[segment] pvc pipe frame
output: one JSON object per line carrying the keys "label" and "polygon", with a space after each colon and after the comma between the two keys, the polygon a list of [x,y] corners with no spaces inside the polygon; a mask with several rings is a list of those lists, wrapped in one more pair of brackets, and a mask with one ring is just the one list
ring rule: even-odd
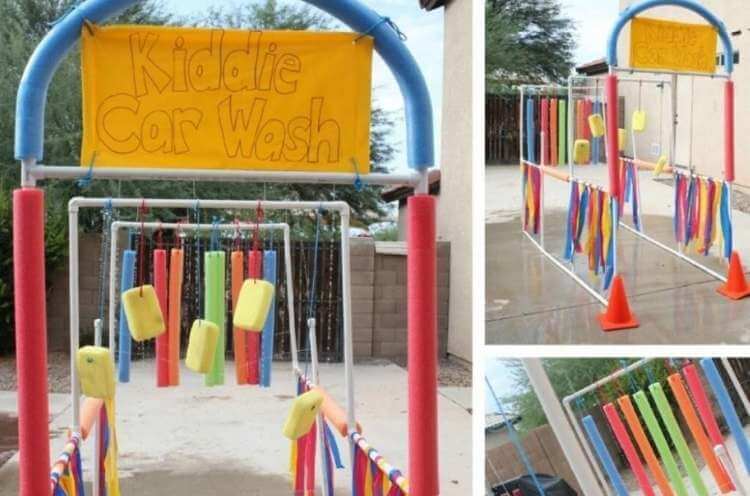
{"label": "pvc pipe frame", "polygon": [[[347,203],[340,201],[317,202],[301,201],[196,200],[97,198],[73,197],[69,203],[69,248],[70,334],[71,366],[72,426],[78,426],[80,421],[80,388],[76,370],[75,358],[79,345],[80,313],[78,287],[79,270],[78,257],[78,213],[80,208],[101,208],[108,206],[115,208],[139,208],[143,205],[153,208],[193,208],[197,205],[202,209],[254,209],[258,207],[267,210],[323,209],[338,212],[340,216],[341,245],[342,294],[344,321],[344,352],[347,424],[350,433],[356,430],[354,393],[352,319],[351,300],[349,227],[350,209]],[[113,237],[110,250],[109,321],[109,341],[110,353],[114,353],[114,306],[115,282],[112,276],[116,268],[117,230],[126,227],[166,228],[203,229],[210,230],[215,227],[211,224],[174,224],[153,222],[147,223],[115,221],[111,224]],[[287,286],[291,288],[291,256],[289,228],[287,224],[260,224],[261,229],[280,228],[284,230]],[[290,345],[292,349],[292,368],[299,372],[296,337],[294,330],[294,305],[292,296],[287,302],[290,319]],[[254,229],[254,224],[224,224],[217,227],[233,230],[242,229]],[[313,359],[313,375],[317,384],[317,353]],[[315,329],[313,325],[309,329],[310,337],[315,341]],[[354,445],[350,440],[353,455]],[[320,449],[324,449],[324,445],[319,443]]]}
{"label": "pvc pipe frame", "polygon": [[[53,26],[33,52],[21,78],[16,101],[15,156],[21,163],[21,184],[23,188],[35,186],[36,180],[34,174],[38,171],[49,177],[54,171],[34,168],[43,160],[45,106],[49,85],[61,61],[80,38],[80,31],[86,21],[100,23],[134,4],[139,0],[84,0]],[[375,49],[386,63],[396,79],[404,100],[408,166],[417,173],[410,181],[418,195],[429,195],[428,169],[434,165],[434,135],[431,100],[426,83],[417,63],[392,25],[383,17],[357,0],[304,0],[348,25],[353,30],[373,37]],[[235,180],[232,172],[214,171],[154,172],[154,176],[145,177],[142,171],[131,169],[127,171],[112,171],[111,175],[119,174],[121,179],[140,179]],[[311,183],[354,182],[351,175],[312,174],[301,176],[289,174],[251,173],[238,173],[247,181],[289,181]],[[47,472],[49,455],[31,456],[20,469],[20,496],[33,496],[30,488],[40,487],[33,481],[39,478],[40,463]],[[47,419],[34,414],[32,406],[47,400],[36,396],[20,403],[19,417],[31,419],[24,432],[38,431],[49,436]],[[422,448],[430,449],[437,436],[437,424],[410,435],[409,450],[412,454]],[[411,481],[438,480],[437,451],[423,464],[412,464],[417,473],[409,473]],[[349,238],[343,235],[341,246],[348,259],[342,259],[342,286],[350,291]],[[16,297],[16,310],[33,312],[39,305],[34,296],[24,294]],[[34,358],[35,362],[19,368],[19,385],[33,378],[33,365],[44,367],[43,358]],[[410,280],[408,287],[421,300],[434,301],[436,297],[433,290],[426,291]],[[43,227],[33,226],[30,216],[18,216],[19,222],[13,227],[20,232],[36,229],[43,235]],[[38,439],[21,436],[19,449],[24,454]],[[342,232],[349,233],[349,206],[342,213]],[[344,303],[344,326],[350,325],[352,316],[350,304]],[[351,398],[353,392],[352,373],[350,369],[347,373],[347,397]],[[351,363],[353,356],[352,342],[345,343],[345,360]],[[71,277],[71,300],[77,299],[78,281]],[[43,255],[34,260],[31,269],[41,270],[45,263]],[[430,329],[426,341],[433,343],[437,340],[437,330]],[[353,404],[347,410],[350,430],[354,424]],[[34,336],[23,334],[16,340],[23,345]],[[418,261],[424,255],[410,250],[409,256]],[[30,269],[14,266],[15,275]],[[93,177],[106,177],[106,173],[98,173],[92,168]],[[422,496],[420,486],[411,491],[416,496]],[[75,175],[81,172],[59,170],[59,174],[67,173]],[[350,448],[353,457],[355,448],[352,441]],[[436,387],[427,393],[437,395]],[[409,333],[418,331],[410,325]],[[18,395],[28,393],[21,388]]]}

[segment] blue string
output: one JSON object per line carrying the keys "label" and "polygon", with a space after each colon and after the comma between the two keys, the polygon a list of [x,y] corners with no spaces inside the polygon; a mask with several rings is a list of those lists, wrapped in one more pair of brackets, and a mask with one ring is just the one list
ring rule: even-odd
{"label": "blue string", "polygon": [[537,477],[533,467],[523,447],[516,431],[513,425],[509,420],[500,401],[496,395],[494,390],[488,378],[485,375],[485,381],[498,409],[498,413],[501,415],[506,426],[508,428],[509,436],[516,448],[526,469],[529,473],[537,489],[542,496],[546,494]]}
{"label": "blue string", "polygon": [[311,284],[308,290],[308,299],[309,303],[308,310],[308,318],[314,318],[315,316],[317,276],[318,268],[319,238],[320,240],[320,225],[322,204],[316,211],[316,227],[314,248],[313,257],[313,270]]}
{"label": "blue string", "polygon": [[91,184],[93,180],[93,169],[96,155],[96,151],[94,151],[87,170],[86,174],[75,182],[78,187],[83,188],[88,188]]}
{"label": "blue string", "polygon": [[212,226],[210,242],[210,249],[213,251],[219,250],[219,228],[218,230],[219,222],[219,218],[215,215],[212,220]]}
{"label": "blue string", "polygon": [[196,239],[196,268],[195,273],[196,295],[197,299],[198,319],[202,318],[203,312],[202,285],[202,271],[201,248],[200,221],[200,201],[196,200],[194,207],[194,214],[196,221],[196,229],[195,233]]}
{"label": "blue string", "polygon": [[355,42],[369,35],[382,24],[386,24],[391,27],[401,41],[406,41],[407,37],[400,29],[392,19],[386,16],[383,16],[369,28],[360,34],[355,40]]}
{"label": "blue string", "polygon": [[100,284],[99,305],[99,319],[103,321],[104,317],[104,310],[106,294],[104,289],[106,272],[109,265],[109,261],[111,238],[112,210],[112,201],[110,197],[106,201],[102,212],[104,236],[102,243],[102,250],[99,286]]}

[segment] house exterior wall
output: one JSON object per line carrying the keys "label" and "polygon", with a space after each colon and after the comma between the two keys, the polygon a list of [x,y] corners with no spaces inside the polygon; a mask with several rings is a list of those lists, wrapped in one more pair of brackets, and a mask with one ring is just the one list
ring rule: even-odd
{"label": "house exterior wall", "polygon": [[437,211],[438,240],[450,242],[450,280],[448,353],[468,361],[472,360],[472,208],[472,112],[472,79],[471,75],[472,59],[472,2],[463,0],[446,3],[444,15],[444,62],[441,155],[441,188]]}
{"label": "house exterior wall", "polygon": [[[677,92],[678,125],[675,156],[678,164],[687,164],[690,159],[690,116],[693,111],[693,128],[692,161],[699,172],[717,177],[723,177],[723,80],[703,78],[695,78],[692,90],[690,77],[681,75],[678,79]],[[702,4],[723,20],[730,33],[740,32],[731,36],[734,50],[740,52],[740,63],[736,64],[733,79],[735,83],[735,155],[736,183],[750,188],[750,141],[741,139],[750,131],[750,115],[742,110],[750,106],[750,64],[745,60],[750,54],[750,12],[744,0],[701,0]],[[656,151],[659,132],[658,118],[659,104],[658,92],[652,85],[643,87],[643,107],[647,114],[647,131],[637,137],[637,151],[639,158],[655,161],[658,157]],[[644,12],[641,16],[686,22],[706,23],[701,17],[685,9],[676,7],[660,7]],[[637,84],[620,85],[620,93],[626,97],[626,120],[628,124],[633,111],[637,105]],[[629,65],[629,26],[625,26],[621,35],[618,47],[618,60],[621,66]],[[661,126],[665,147],[669,140],[669,92],[665,90],[664,115]],[[635,0],[620,0],[620,10],[636,2]],[[721,54],[722,46],[717,39],[717,52]],[[717,73],[723,73],[722,67],[717,66]],[[605,47],[605,40],[602,40],[602,51]]]}

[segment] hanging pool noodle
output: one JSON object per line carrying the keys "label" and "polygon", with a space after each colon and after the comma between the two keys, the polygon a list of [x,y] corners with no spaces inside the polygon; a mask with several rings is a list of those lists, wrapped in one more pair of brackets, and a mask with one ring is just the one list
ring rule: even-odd
{"label": "hanging pool noodle", "polygon": [[[233,327],[233,342],[236,380],[238,385],[247,384],[248,367],[247,363],[246,344],[246,332],[236,327]],[[232,312],[234,315],[234,309],[236,305],[240,289],[244,281],[244,253],[240,250],[236,250],[230,254],[231,292]]]}
{"label": "hanging pool noodle", "polygon": [[645,422],[650,435],[655,444],[666,469],[670,480],[678,496],[689,496],[681,474],[664,435],[652,409],[646,394],[642,391],[638,391],[632,396]]}
{"label": "hanging pool noodle", "polygon": [[709,403],[707,394],[704,388],[695,365],[690,363],[682,369],[692,397],[696,405],[698,412],[711,440],[713,446],[724,444],[724,440],[712,409]]}
{"label": "hanging pool noodle", "polygon": [[535,134],[536,130],[535,125],[535,107],[533,98],[529,97],[526,103],[526,134],[527,156],[527,160],[532,163],[536,163],[536,147]]}
{"label": "hanging pool noodle", "polygon": [[[165,249],[155,249],[153,252],[153,283],[164,320],[168,325],[168,287],[167,264],[167,254]],[[157,387],[165,387],[169,386],[169,332],[164,332],[156,337],[157,383]]]}
{"label": "hanging pool noodle", "polygon": [[612,403],[608,403],[603,406],[604,413],[611,427],[617,441],[624,453],[632,471],[643,494],[650,496],[655,496],[644,467],[639,457],[623,423],[619,416],[615,407]]}
{"label": "hanging pool noodle", "polygon": [[590,414],[582,418],[582,421],[586,432],[595,450],[597,455],[605,470],[618,496],[628,496],[629,493],[617,469],[611,456],[604,443],[593,419]]}
{"label": "hanging pool noodle", "polygon": [[[591,163],[596,164],[600,162],[600,155],[601,137],[592,137],[591,158]],[[593,102],[592,113],[601,115],[601,103],[597,101],[598,102]]]}
{"label": "hanging pool noodle", "polygon": [[745,466],[746,472],[750,474],[750,445],[745,434],[731,399],[712,358],[702,358],[700,363],[717,400],[726,422],[734,438]]}
{"label": "hanging pool noodle", "polygon": [[696,492],[700,496],[708,496],[708,491],[700,475],[699,470],[685,439],[670,407],[660,383],[655,383],[649,386],[649,390],[656,404],[658,410],[676,449],[678,454]]}
{"label": "hanging pool noodle", "polygon": [[[119,325],[118,358],[118,382],[125,383],[129,382],[130,376],[131,346],[131,336],[123,306],[120,304]],[[134,283],[135,262],[136,254],[135,250],[123,250],[121,274],[120,294],[132,288]]]}
{"label": "hanging pool noodle", "polygon": [[276,251],[272,250],[268,250],[264,252],[263,268],[264,275],[263,279],[274,285],[274,294],[268,316],[262,331],[261,346],[261,357],[260,386],[265,387],[270,387],[271,383],[271,368],[273,357],[275,326],[275,309],[276,297],[275,297],[277,281],[276,256]]}
{"label": "hanging pool noodle", "polygon": [[661,492],[662,496],[674,496],[666,476],[656,455],[642,427],[637,414],[628,395],[622,395],[617,401],[642,455],[646,462],[649,469]]}
{"label": "hanging pool noodle", "polygon": [[169,386],[175,386],[179,385],[180,339],[182,316],[182,298],[184,259],[184,254],[183,249],[176,249],[172,248],[170,252],[169,277],[168,316],[169,352]]}
{"label": "hanging pool noodle", "polygon": [[549,165],[558,166],[558,131],[557,132],[558,119],[557,115],[558,111],[558,99],[555,98],[550,99],[549,118],[549,136],[548,136],[550,151],[550,158]]}
{"label": "hanging pool noodle", "polygon": [[219,333],[213,365],[205,378],[205,384],[209,386],[220,385],[224,383],[225,349],[225,320],[226,316],[225,301],[225,251],[210,251],[205,253],[205,286],[205,319],[217,325],[219,329]]}
{"label": "hanging pool noodle", "polygon": [[734,486],[717,458],[710,441],[703,428],[686,390],[685,386],[679,373],[673,373],[668,378],[668,382],[693,438],[698,446],[699,450],[707,465],[722,494],[728,493],[734,490]]}

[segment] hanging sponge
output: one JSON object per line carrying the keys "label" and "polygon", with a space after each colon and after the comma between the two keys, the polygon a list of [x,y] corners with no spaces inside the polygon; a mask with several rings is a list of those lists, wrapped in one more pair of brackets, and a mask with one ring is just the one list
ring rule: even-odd
{"label": "hanging sponge", "polygon": [[154,287],[151,284],[133,288],[124,292],[121,297],[123,307],[131,334],[134,340],[138,342],[153,338],[163,333],[166,329],[163,316]]}
{"label": "hanging sponge", "polygon": [[591,114],[588,118],[589,125],[592,137],[597,138],[604,136],[605,132],[605,127],[603,119],[601,114],[595,113],[597,114]]}
{"label": "hanging sponge", "polygon": [[324,399],[323,395],[318,391],[313,389],[295,398],[290,411],[284,424],[283,431],[284,436],[292,440],[298,439],[309,432],[319,411]]}
{"label": "hanging sponge", "polygon": [[658,177],[663,171],[667,164],[667,158],[665,155],[661,155],[658,160],[654,169],[653,173],[654,177]]}
{"label": "hanging sponge", "polygon": [[646,125],[646,115],[645,111],[641,110],[637,110],[633,112],[631,123],[632,130],[636,132],[644,132]]}
{"label": "hanging sponge", "polygon": [[113,399],[115,394],[114,363],[111,354],[107,348],[94,346],[86,346],[79,349],[76,354],[76,366],[83,395],[92,398],[104,399],[105,400]]}
{"label": "hanging sponge", "polygon": [[244,281],[239,293],[233,316],[233,325],[238,328],[246,331],[261,332],[265,324],[273,300],[274,292],[274,285],[267,281],[260,279],[248,279]]}
{"label": "hanging sponge", "polygon": [[209,372],[212,367],[214,361],[219,334],[219,327],[214,323],[210,321],[202,319],[194,320],[190,333],[187,352],[185,362],[187,368],[195,372],[204,374]]}
{"label": "hanging sponge", "polygon": [[588,140],[582,139],[578,139],[574,141],[573,155],[575,163],[580,164],[585,164],[589,163],[590,159],[590,144]]}

